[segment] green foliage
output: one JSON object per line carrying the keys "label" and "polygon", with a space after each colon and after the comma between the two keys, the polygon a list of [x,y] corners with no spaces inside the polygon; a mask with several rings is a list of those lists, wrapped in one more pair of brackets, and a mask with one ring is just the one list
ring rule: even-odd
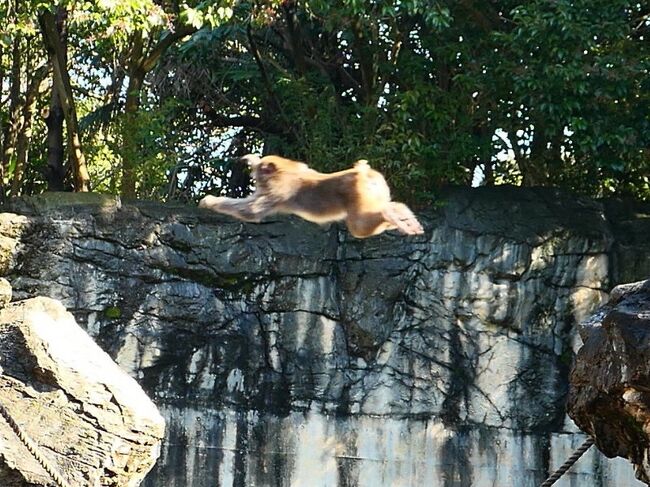
{"label": "green foliage", "polygon": [[[454,2],[447,0],[356,0],[248,1],[64,0],[68,8],[68,56],[83,137],[82,141],[95,191],[119,192],[123,160],[134,161],[137,196],[160,199],[171,196],[194,199],[208,192],[239,195],[249,188],[249,180],[234,160],[245,153],[262,151],[305,160],[322,171],[339,170],[364,157],[385,173],[396,196],[412,203],[428,204],[441,184],[470,185],[478,171],[484,176],[481,184],[555,185],[594,196],[623,195],[650,198],[650,66],[648,9],[641,3],[624,0],[545,0],[489,2]],[[34,66],[24,63],[16,80],[11,72],[14,46],[18,46],[22,60],[44,60],[36,19],[37,10],[50,7],[49,1],[21,1],[18,12],[3,4],[0,10],[10,21],[0,26],[0,63],[7,80],[2,87],[4,99],[8,99],[11,86],[27,86]],[[43,121],[37,117],[23,191],[36,193],[44,188],[42,172],[47,158]],[[3,138],[13,121],[8,105],[0,108]],[[126,93],[130,76],[146,75],[139,92]],[[7,159],[3,174],[8,183],[13,176],[14,159]],[[48,107],[50,92],[42,92],[38,101],[38,111]],[[137,106],[127,115],[124,108],[129,93]],[[164,45],[178,29],[184,29],[174,42]]]}
{"label": "green foliage", "polygon": [[225,21],[232,17],[233,11],[232,6],[232,2],[220,2],[215,5],[208,2],[203,2],[196,8],[186,7],[180,14],[181,20],[185,23],[191,25],[197,29],[199,29],[205,25],[212,27],[216,27]]}
{"label": "green foliage", "polygon": [[647,46],[637,31],[642,5],[629,2],[583,0],[578,2],[565,0],[556,2],[530,2],[513,10],[513,20],[518,26],[511,32],[495,35],[499,41],[510,48],[509,58],[498,63],[500,81],[505,84],[509,77],[515,107],[523,105],[526,119],[533,127],[533,133],[544,131],[548,139],[554,138],[564,145],[566,152],[560,164],[550,175],[550,182],[599,195],[621,190],[638,195],[647,194],[650,165],[647,152],[650,141],[648,74],[650,59]]}
{"label": "green foliage", "polygon": [[104,313],[105,317],[109,319],[119,319],[122,315],[122,311],[119,307],[115,306],[112,306],[105,308]]}
{"label": "green foliage", "polygon": [[138,198],[163,200],[168,190],[168,175],[179,162],[179,154],[175,149],[179,142],[175,136],[173,128],[172,114],[177,110],[178,102],[170,99],[166,103],[159,106],[144,106],[134,115],[121,114],[118,120],[120,137],[124,137],[124,133],[128,132],[134,144],[135,154],[125,153],[124,145],[120,144],[120,157],[132,157],[136,162],[136,189]]}

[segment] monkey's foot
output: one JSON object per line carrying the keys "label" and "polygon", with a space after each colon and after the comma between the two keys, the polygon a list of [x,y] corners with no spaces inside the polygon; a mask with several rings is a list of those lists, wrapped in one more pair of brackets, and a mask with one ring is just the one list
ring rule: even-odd
{"label": "monkey's foot", "polygon": [[405,204],[396,202],[391,202],[383,209],[382,214],[385,219],[391,223],[401,232],[408,235],[416,235],[424,233],[423,228],[413,213]]}

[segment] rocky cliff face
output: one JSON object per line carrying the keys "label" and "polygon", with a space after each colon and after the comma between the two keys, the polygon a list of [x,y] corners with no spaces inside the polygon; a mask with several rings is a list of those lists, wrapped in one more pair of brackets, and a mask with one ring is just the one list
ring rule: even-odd
{"label": "rocky cliff face", "polygon": [[650,279],[636,283],[618,286],[612,291],[609,301],[595,314],[580,326],[580,333],[585,344],[580,350],[570,377],[571,381],[568,412],[580,427],[594,438],[599,449],[610,457],[621,456],[627,458],[634,464],[638,478],[650,486]]}
{"label": "rocky cliff face", "polygon": [[[359,242],[337,227],[326,229],[288,217],[253,225],[190,208],[139,203],[127,204],[92,195],[54,195],[16,202],[0,219],[0,271],[10,279],[19,298],[40,294],[60,299],[119,364],[137,378],[166,416],[168,430],[161,460],[146,482],[149,486],[268,485],[299,486],[538,485],[583,439],[564,415],[567,376],[575,343],[574,325],[599,306],[620,275],[628,279],[650,270],[650,249],[643,232],[650,229],[640,213],[647,209],[568,198],[550,191],[502,189],[449,192],[440,211],[423,218],[427,234],[413,239],[389,234]],[[568,476],[588,485],[623,485],[634,477],[625,463],[603,459],[593,451]]]}

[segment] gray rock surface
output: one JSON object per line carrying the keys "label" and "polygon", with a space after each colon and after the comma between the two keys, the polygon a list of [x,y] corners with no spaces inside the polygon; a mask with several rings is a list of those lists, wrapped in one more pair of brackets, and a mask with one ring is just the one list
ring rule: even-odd
{"label": "gray rock surface", "polygon": [[581,325],[580,331],[584,344],[578,354],[570,379],[571,383],[568,412],[580,428],[593,436],[599,449],[609,457],[621,456],[629,459],[635,466],[637,477],[650,486],[650,279],[636,283],[618,286],[612,291],[609,301],[590,319]]}
{"label": "gray rock surface", "polygon": [[[422,216],[427,234],[412,239],[389,234],[359,242],[336,226],[327,229],[293,218],[279,217],[254,226],[190,207],[137,202],[127,204],[99,195],[51,195],[14,202],[0,218],[0,273],[11,279],[17,299],[42,294],[62,300],[107,352],[139,381],[161,409],[169,425],[161,460],[145,483],[151,486],[266,485],[363,486],[434,485],[537,485],[583,440],[564,413],[568,372],[576,342],[575,325],[603,303],[617,275],[629,278],[650,268],[650,244],[636,234],[647,222],[648,207],[570,198],[554,191],[501,188],[450,191],[438,212]],[[604,485],[626,485],[634,475],[624,465],[590,454],[566,478]],[[608,217],[614,207],[620,228]]]}
{"label": "gray rock surface", "polygon": [[122,371],[75,322],[73,316],[58,302],[49,298],[34,298],[7,305],[0,312],[0,403],[3,413],[0,423],[0,486],[11,487],[63,485],[62,481],[72,486],[138,486],[153,466],[160,453],[160,444],[164,434],[164,419],[136,382]]}
{"label": "gray rock surface", "polygon": [[12,300],[12,289],[10,284],[5,278],[0,278],[0,308],[4,308]]}

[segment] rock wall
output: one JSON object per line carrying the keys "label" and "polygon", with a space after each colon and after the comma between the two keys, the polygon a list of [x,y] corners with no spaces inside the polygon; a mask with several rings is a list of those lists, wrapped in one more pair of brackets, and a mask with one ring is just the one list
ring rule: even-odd
{"label": "rock wall", "polygon": [[[37,297],[0,307],[0,476],[1,487],[66,486],[136,487],[140,484],[159,456],[161,441],[164,435],[164,422],[159,412],[137,383],[117,366],[76,323],[59,302],[49,298]],[[6,281],[1,280],[3,301],[10,295]]]}
{"label": "rock wall", "polygon": [[[185,206],[163,206],[141,202],[128,204],[95,195],[51,195],[14,202],[0,218],[0,271],[10,279],[19,299],[39,294],[60,299],[112,357],[140,382],[162,411],[168,426],[162,457],[145,483],[150,486],[266,485],[293,486],[537,485],[584,440],[564,413],[568,371],[576,344],[575,324],[594,310],[621,276],[630,281],[650,274],[649,207],[576,199],[551,191],[500,188],[449,191],[438,211],[422,217],[427,231],[423,237],[407,238],[388,234],[360,242],[336,226],[326,229],[285,216],[255,226]],[[562,482],[574,479],[581,485],[633,485],[633,472],[624,460],[610,461],[592,450]]]}

